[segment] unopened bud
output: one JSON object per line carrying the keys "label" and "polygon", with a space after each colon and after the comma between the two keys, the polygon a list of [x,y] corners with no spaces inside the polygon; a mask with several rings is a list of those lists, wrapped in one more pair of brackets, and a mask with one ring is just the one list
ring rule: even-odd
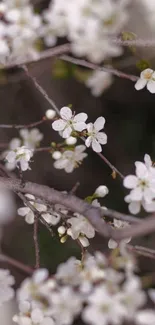
{"label": "unopened bud", "polygon": [[66,231],[66,228],[64,226],[60,226],[58,229],[58,233],[61,235],[64,235]]}
{"label": "unopened bud", "polygon": [[70,138],[69,136],[66,140],[66,144],[68,145],[72,145],[76,144],[77,140],[75,137],[70,136]]}
{"label": "unopened bud", "polygon": [[66,234],[65,236],[63,236],[60,240],[61,243],[65,243],[68,237]]}
{"label": "unopened bud", "polygon": [[52,153],[52,158],[56,160],[60,159],[62,155],[60,151],[54,151],[53,155]]}
{"label": "unopened bud", "polygon": [[98,197],[102,197],[106,196],[109,192],[108,188],[106,186],[102,185],[100,186],[96,189],[96,190],[94,194],[98,196]]}
{"label": "unopened bud", "polygon": [[45,115],[47,119],[52,119],[56,116],[56,112],[54,110],[50,109],[46,111]]}

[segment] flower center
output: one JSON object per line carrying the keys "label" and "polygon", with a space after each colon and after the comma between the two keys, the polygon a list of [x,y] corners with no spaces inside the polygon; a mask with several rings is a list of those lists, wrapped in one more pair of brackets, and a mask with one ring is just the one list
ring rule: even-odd
{"label": "flower center", "polygon": [[145,79],[150,80],[152,76],[152,72],[147,72],[149,71],[145,72],[145,73],[144,75]]}

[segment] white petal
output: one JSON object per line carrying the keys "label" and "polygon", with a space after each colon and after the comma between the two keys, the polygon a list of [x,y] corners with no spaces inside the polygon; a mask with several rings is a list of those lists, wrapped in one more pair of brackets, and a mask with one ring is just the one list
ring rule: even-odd
{"label": "white petal", "polygon": [[9,161],[7,162],[13,163],[15,161],[16,157],[16,155],[14,151],[11,151],[7,154],[6,159],[7,160]]}
{"label": "white petal", "polygon": [[148,172],[147,168],[145,164],[141,162],[135,162],[136,169],[136,173],[137,177],[141,178],[145,177]]}
{"label": "white petal", "polygon": [[95,129],[98,131],[101,131],[99,130],[103,129],[105,122],[105,118],[103,117],[98,117],[94,124]]}
{"label": "white petal", "polygon": [[145,79],[140,79],[142,78],[138,79],[138,80],[135,85],[135,89],[137,90],[141,90],[142,89],[146,86],[147,82],[147,80]]}
{"label": "white petal", "polygon": [[151,167],[152,165],[152,161],[149,155],[147,154],[145,154],[144,159],[145,164],[147,168]]}
{"label": "white petal", "polygon": [[103,145],[107,143],[107,135],[103,132],[98,132],[96,136],[97,139],[99,143],[101,143]]}
{"label": "white petal", "polygon": [[28,224],[33,224],[34,222],[34,213],[32,211],[28,211],[30,212],[26,215],[25,220]]}
{"label": "white petal", "polygon": [[85,122],[87,120],[88,116],[86,113],[80,113],[76,115],[75,116],[73,120],[73,122]]}
{"label": "white petal", "polygon": [[126,176],[124,179],[123,184],[126,188],[131,189],[135,188],[138,184],[138,180],[136,176],[132,175],[128,175],[130,176]]}
{"label": "white petal", "polygon": [[27,171],[25,170],[29,169],[29,165],[28,162],[23,159],[23,160],[20,161],[21,170],[23,171]]}
{"label": "white petal", "polygon": [[86,130],[86,123],[84,122],[76,122],[78,123],[74,123],[73,126],[75,130],[80,132],[84,130],[85,128]]}
{"label": "white petal", "polygon": [[67,121],[71,119],[72,117],[72,112],[70,108],[68,107],[63,107],[62,109],[61,107],[60,114],[62,118],[63,119]]}
{"label": "white petal", "polygon": [[154,80],[150,80],[147,84],[147,88],[151,93],[155,93],[155,81]]}
{"label": "white petal", "polygon": [[69,125],[68,127],[66,127],[62,133],[62,137],[64,138],[68,138],[71,134],[72,133],[72,129]]}
{"label": "white petal", "polygon": [[88,125],[87,123],[87,129],[88,133],[92,133],[94,126],[93,128],[93,123],[89,123]]}
{"label": "white petal", "polygon": [[64,169],[66,166],[68,162],[68,159],[60,159],[56,161],[55,161],[53,165],[56,169]]}
{"label": "white petal", "polygon": [[134,201],[136,202],[131,202],[129,205],[129,209],[130,213],[134,214],[138,214],[140,212],[140,208],[141,206],[140,202],[136,201],[138,202]]}
{"label": "white petal", "polygon": [[136,201],[141,201],[143,196],[143,193],[141,188],[140,187],[136,187],[138,188],[133,189],[130,193],[131,200]]}
{"label": "white petal", "polygon": [[44,281],[48,278],[49,273],[47,269],[43,268],[41,269],[40,269],[34,272],[33,277],[33,281],[38,284]]}
{"label": "white petal", "polygon": [[74,168],[74,162],[70,161],[70,163],[69,161],[65,168],[65,170],[68,174],[69,173],[73,172]]}
{"label": "white petal", "polygon": [[90,147],[92,141],[92,137],[90,136],[86,139],[85,144],[87,147]]}
{"label": "white petal", "polygon": [[117,242],[112,239],[111,238],[108,242],[108,245],[109,249],[113,249],[117,248],[118,244]]}
{"label": "white petal", "polygon": [[52,123],[52,128],[56,131],[60,131],[64,130],[65,126],[66,126],[66,122],[61,119],[59,119],[55,121]]}
{"label": "white petal", "polygon": [[24,208],[19,208],[17,211],[20,216],[24,216],[29,213],[30,209],[29,207],[22,207]]}
{"label": "white petal", "polygon": [[147,310],[148,309],[137,312],[136,316],[135,314],[136,318],[135,316],[136,320],[136,323],[140,325],[154,325],[155,323],[155,313],[154,311],[150,309],[149,311],[149,309]]}
{"label": "white petal", "polygon": [[87,238],[82,236],[78,236],[80,237],[78,238],[83,247],[88,247],[89,246],[89,242]]}
{"label": "white petal", "polygon": [[96,152],[101,152],[102,151],[102,147],[101,146],[96,139],[93,139],[92,144],[92,149]]}

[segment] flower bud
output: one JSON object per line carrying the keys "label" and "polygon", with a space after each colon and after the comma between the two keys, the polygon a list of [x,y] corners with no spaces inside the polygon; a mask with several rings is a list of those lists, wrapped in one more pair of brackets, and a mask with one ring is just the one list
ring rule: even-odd
{"label": "flower bud", "polygon": [[53,155],[52,153],[52,158],[56,160],[60,159],[62,155],[60,151],[54,151]]}
{"label": "flower bud", "polygon": [[83,247],[88,247],[89,246],[89,242],[87,238],[83,236],[79,236],[79,238],[78,238]]}
{"label": "flower bud", "polygon": [[77,140],[75,137],[70,136],[70,138],[69,136],[66,140],[66,144],[68,145],[72,145],[76,144]]}
{"label": "flower bud", "polygon": [[46,111],[45,115],[47,119],[52,119],[56,116],[56,112],[54,110],[50,109]]}
{"label": "flower bud", "polygon": [[63,236],[60,240],[61,243],[65,243],[68,237],[66,234],[65,236]]}
{"label": "flower bud", "polygon": [[58,229],[58,233],[61,235],[64,235],[66,231],[66,228],[64,226],[60,226]]}
{"label": "flower bud", "polygon": [[98,197],[102,197],[106,196],[109,192],[108,188],[106,186],[102,185],[100,185],[96,190],[94,194]]}

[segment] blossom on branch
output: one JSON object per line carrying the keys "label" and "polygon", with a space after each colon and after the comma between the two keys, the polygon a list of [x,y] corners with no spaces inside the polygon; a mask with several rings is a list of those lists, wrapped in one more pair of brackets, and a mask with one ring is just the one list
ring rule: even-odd
{"label": "blossom on branch", "polygon": [[87,157],[87,153],[84,152],[86,148],[84,145],[78,145],[72,150],[67,150],[63,152],[60,158],[61,159],[56,160],[53,165],[57,169],[63,169],[68,173],[70,173],[81,164],[82,160]]}
{"label": "blossom on branch", "polygon": [[95,235],[95,230],[93,227],[85,217],[75,212],[73,217],[68,219],[68,224],[72,225],[70,227],[69,229],[68,227],[67,234],[72,237],[73,240],[79,239],[79,240],[84,247],[85,247],[89,246],[89,242],[88,238],[93,238]]}
{"label": "blossom on branch", "polygon": [[9,163],[14,164],[16,164],[16,168],[17,167],[21,166],[20,167],[22,171],[26,171],[26,170],[30,169],[29,164],[31,157],[32,159],[33,154],[33,150],[28,149],[24,146],[21,147],[19,147],[13,151],[9,151],[6,157],[6,159]]}
{"label": "blossom on branch", "polygon": [[101,96],[103,92],[111,86],[113,82],[113,78],[112,75],[107,72],[98,70],[94,71],[93,71],[91,75],[89,77],[86,82],[86,86],[90,88],[91,90],[92,95],[96,97]]}
{"label": "blossom on branch", "polygon": [[14,297],[14,291],[12,287],[14,285],[15,281],[13,276],[11,275],[9,270],[3,269],[1,267],[0,272],[0,305],[1,305],[6,302],[10,300]]}
{"label": "blossom on branch", "polygon": [[[123,240],[120,241],[122,242],[117,243],[115,240],[111,239],[110,238],[108,242],[108,246],[110,249],[114,249],[116,248],[120,245],[124,245],[130,242],[131,240],[131,238],[127,238]],[[120,229],[125,228],[129,226],[129,223],[127,222],[115,219],[114,218],[114,222],[113,223],[115,228],[116,228]]]}
{"label": "blossom on branch", "polygon": [[53,122],[52,125],[53,129],[56,131],[61,131],[62,133],[62,137],[65,138],[69,138],[73,130],[80,132],[86,129],[86,125],[85,121],[86,121],[88,116],[87,115],[86,113],[80,113],[76,115],[74,115],[69,107],[63,107],[62,109],[61,107],[60,113],[61,119],[59,119]]}
{"label": "blossom on branch", "polygon": [[107,142],[107,136],[104,132],[100,132],[100,130],[104,128],[105,121],[104,117],[98,117],[94,124],[92,123],[87,124],[87,131],[88,137],[85,142],[85,145],[88,147],[92,146],[92,149],[96,152],[101,152],[102,150],[102,149],[101,145],[105,145]]}
{"label": "blossom on branch", "polygon": [[152,93],[155,93],[155,74],[154,70],[153,70],[149,68],[148,68],[144,70],[143,70],[140,75],[140,77],[137,82],[136,81],[135,88],[136,90],[140,90],[144,88],[146,86],[148,90]]}

